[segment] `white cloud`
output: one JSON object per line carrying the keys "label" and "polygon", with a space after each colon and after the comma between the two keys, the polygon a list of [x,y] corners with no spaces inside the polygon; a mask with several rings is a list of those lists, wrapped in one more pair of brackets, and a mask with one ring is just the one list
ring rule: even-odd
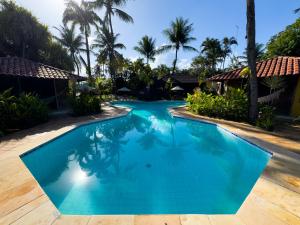
{"label": "white cloud", "polygon": [[189,59],[185,59],[187,58],[183,59],[179,59],[178,62],[177,67],[180,69],[188,69],[189,68],[191,64],[191,60]]}
{"label": "white cloud", "polygon": [[170,52],[162,54],[161,54],[157,56],[156,55],[156,59],[155,61],[150,63],[151,67],[154,68],[162,64],[166,64],[166,65],[170,66],[173,60],[172,57],[172,53]]}

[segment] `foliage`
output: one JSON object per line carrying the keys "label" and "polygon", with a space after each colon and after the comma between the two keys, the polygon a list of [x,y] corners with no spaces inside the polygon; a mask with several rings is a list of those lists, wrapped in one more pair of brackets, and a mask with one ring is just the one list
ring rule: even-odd
{"label": "foliage", "polygon": [[103,95],[108,95],[112,93],[112,80],[110,79],[98,77],[95,80],[95,85],[101,97]]}
{"label": "foliage", "polygon": [[170,68],[166,65],[164,64],[162,64],[157,67],[153,69],[153,73],[157,76],[155,77],[161,78],[165,76],[170,74],[171,70],[171,68]]}
{"label": "foliage", "polygon": [[274,120],[275,116],[274,115],[274,110],[275,110],[272,106],[266,105],[261,105],[259,108],[258,118],[257,119],[256,124],[257,126],[270,131],[274,129]]}
{"label": "foliage", "polygon": [[93,49],[99,49],[98,60],[99,61],[103,61],[108,62],[109,72],[114,83],[115,81],[116,77],[116,70],[118,66],[119,61],[122,60],[123,56],[117,51],[120,50],[125,49],[125,48],[124,44],[117,42],[118,40],[119,34],[114,34],[110,33],[108,29],[104,26],[97,32],[97,37],[93,45],[92,46]]}
{"label": "foliage", "polygon": [[0,125],[0,131],[6,132],[11,129],[22,129],[26,128],[31,127],[40,123],[47,121],[48,117],[48,110],[46,105],[36,96],[32,94],[23,94],[22,93],[20,97],[16,97],[11,94],[11,89],[9,89],[0,94],[0,118],[1,116]]}
{"label": "foliage", "polygon": [[142,39],[138,42],[138,46],[135,46],[134,49],[136,51],[146,58],[146,63],[149,64],[149,61],[155,61],[155,57],[159,52],[160,51],[156,50],[155,43],[156,42],[155,39],[152,38],[146,35],[147,36],[142,37]]}
{"label": "foliage", "polygon": [[104,21],[106,26],[109,26],[110,30],[108,31],[113,35],[112,17],[115,16],[116,16],[123,21],[127,23],[133,23],[133,18],[128,14],[120,9],[119,7],[123,6],[126,4],[127,0],[95,0],[89,3],[93,8],[104,9],[105,11]]}
{"label": "foliage", "polygon": [[209,68],[215,71],[218,63],[222,61],[223,54],[222,49],[221,43],[218,39],[212,38],[206,38],[201,45],[201,52],[204,56],[207,61],[207,64],[211,67]]}
{"label": "foliage", "polygon": [[178,53],[179,49],[181,48],[186,51],[193,51],[198,52],[195,48],[188,45],[191,42],[195,40],[195,38],[191,36],[191,32],[193,31],[193,24],[188,21],[187,19],[184,19],[181,17],[177,18],[176,19],[176,20],[171,22],[171,27],[163,31],[164,34],[167,38],[170,43],[161,47],[159,50],[160,53],[163,52],[171,50],[175,50],[175,58],[173,62],[173,68],[172,73],[174,74],[176,68]]}
{"label": "foliage", "polygon": [[43,59],[42,63],[49,65],[69,71],[74,71],[73,61],[71,57],[72,56],[69,56],[66,50],[61,47],[61,45],[55,42],[50,42],[44,51],[40,53]]}
{"label": "foliage", "polygon": [[70,102],[75,116],[80,116],[99,113],[101,112],[101,104],[100,97],[96,96],[86,93],[82,93],[78,96],[74,97],[72,97]]}
{"label": "foliage", "polygon": [[72,59],[67,54],[65,50],[60,46],[53,42],[52,37],[48,30],[47,26],[42,24],[27,10],[15,4],[14,1],[0,0],[0,56],[16,56],[26,58],[66,70],[73,70]]}
{"label": "foliage", "polygon": [[276,90],[282,88],[286,86],[286,82],[284,78],[277,76],[272,76],[274,77],[268,77],[263,79],[265,80],[262,80],[262,84],[269,88],[270,90],[270,94],[271,94]]}
{"label": "foliage", "polygon": [[59,28],[55,27],[55,29],[57,29],[59,33],[59,37],[54,37],[62,46],[66,48],[73,61],[73,65],[76,66],[78,75],[79,75],[80,69],[80,60],[79,53],[84,50],[82,48],[83,44],[83,38],[81,35],[77,35],[75,29],[75,25],[73,24],[70,28],[66,25],[62,26]]}
{"label": "foliage", "polygon": [[267,56],[269,57],[280,56],[284,55],[285,56],[300,56],[300,19],[297,19],[296,22],[286,27],[286,29],[271,38],[267,45]]}
{"label": "foliage", "polygon": [[88,2],[84,1],[82,1],[80,5],[76,1],[72,0],[68,0],[66,3],[66,8],[63,14],[63,23],[66,24],[71,21],[73,25],[79,25],[79,27],[80,31],[84,34],[85,38],[85,49],[87,60],[86,64],[84,60],[82,60],[86,68],[87,73],[89,76],[90,79],[91,77],[91,73],[90,52],[89,41],[88,39],[90,35],[91,31],[91,25],[98,27],[97,23],[98,23],[102,24],[103,22],[102,21],[93,10],[93,8]]}
{"label": "foliage", "polygon": [[240,89],[229,88],[224,96],[219,96],[211,94],[207,94],[199,90],[201,89],[195,90],[194,95],[188,94],[187,100],[187,104],[190,110],[195,113],[206,116],[215,117],[234,120],[237,121],[246,121],[248,117],[248,100],[247,95],[244,90]]}

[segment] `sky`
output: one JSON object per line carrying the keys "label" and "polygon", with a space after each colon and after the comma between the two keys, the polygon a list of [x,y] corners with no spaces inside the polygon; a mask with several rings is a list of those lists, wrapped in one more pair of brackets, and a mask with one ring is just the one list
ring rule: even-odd
{"label": "sky", "polygon": [[[189,45],[199,49],[203,40],[207,37],[222,39],[224,37],[235,37],[238,41],[238,46],[233,49],[235,55],[241,55],[246,47],[245,32],[246,34],[246,0],[128,0],[127,5],[122,9],[132,16],[134,20],[134,24],[127,24],[116,18],[113,21],[114,31],[120,34],[119,42],[125,43],[126,49],[121,51],[124,56],[133,60],[141,56],[132,49],[143,36],[148,35],[155,38],[157,46],[169,43],[163,34],[162,31],[170,26],[171,21],[178,17],[182,17],[189,20],[193,25],[194,30],[192,36],[197,39]],[[300,1],[294,0],[256,0],[256,25],[257,33],[256,38],[258,43],[266,44],[272,36],[285,29],[286,26],[293,23],[299,16],[294,14],[293,10],[300,7]],[[43,23],[47,25],[53,34],[57,34],[57,31],[52,27],[62,25],[62,15],[65,8],[65,0],[15,0],[18,4],[28,9]],[[198,54],[193,52],[185,52],[181,50],[179,54],[178,68],[188,68],[193,58]],[[162,64],[171,65],[174,59],[175,53],[171,52],[157,56],[155,61],[152,65],[152,67]],[[100,17],[102,12],[98,11]],[[91,41],[94,35],[92,34]]]}

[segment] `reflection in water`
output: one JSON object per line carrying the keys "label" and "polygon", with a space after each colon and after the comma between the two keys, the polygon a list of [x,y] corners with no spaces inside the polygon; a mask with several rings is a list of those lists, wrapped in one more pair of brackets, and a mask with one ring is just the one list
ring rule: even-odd
{"label": "reflection in water", "polygon": [[179,102],[134,103],[121,103],[134,109],[128,116],[91,124],[77,129],[23,157],[24,161],[48,195],[61,212],[67,214],[118,214],[211,213],[234,213],[243,201],[270,157],[259,150],[214,126],[188,120],[180,119],[171,117],[167,111],[168,107],[183,104]]}

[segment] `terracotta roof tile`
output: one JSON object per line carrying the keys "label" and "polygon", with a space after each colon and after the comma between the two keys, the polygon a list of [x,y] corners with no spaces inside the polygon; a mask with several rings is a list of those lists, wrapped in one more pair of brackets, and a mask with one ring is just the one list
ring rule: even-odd
{"label": "terracotta roof tile", "polygon": [[2,75],[19,76],[28,77],[32,77],[46,79],[67,79],[86,80],[86,78],[73,74],[70,72],[53,67],[32,61],[27,59],[16,57],[0,57],[0,76]]}
{"label": "terracotta roof tile", "polygon": [[[283,76],[298,75],[300,75],[300,57],[279,56],[274,58],[268,59],[264,61],[257,62],[256,66],[257,72],[257,77]],[[242,68],[230,71],[220,74],[214,76],[208,79],[208,80],[213,81],[218,81],[236,79],[242,79],[242,78],[240,74],[243,69],[244,68]]]}

